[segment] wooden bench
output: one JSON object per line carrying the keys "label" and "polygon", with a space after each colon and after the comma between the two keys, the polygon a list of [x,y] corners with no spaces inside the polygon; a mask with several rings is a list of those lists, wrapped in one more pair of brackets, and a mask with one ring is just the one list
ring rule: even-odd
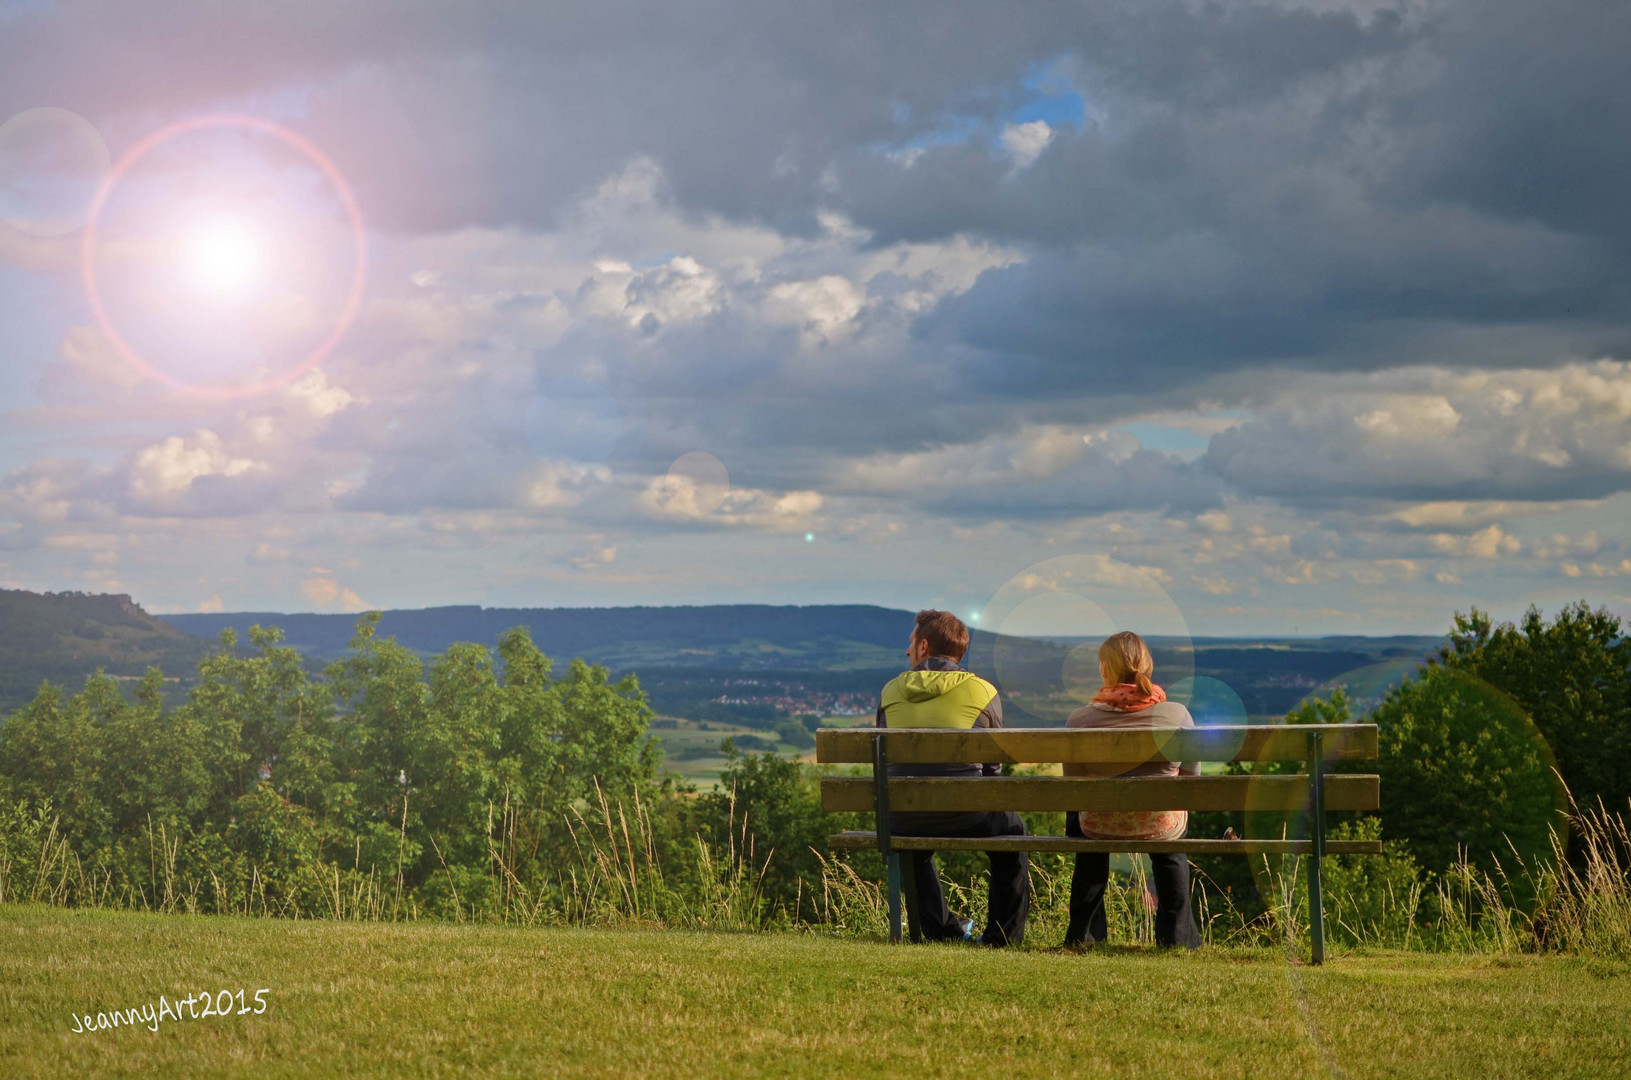
{"label": "wooden bench", "polygon": [[[827,812],[873,812],[875,831],[849,830],[828,838],[831,849],[877,849],[886,859],[891,940],[901,941],[901,851],[1178,852],[1193,854],[1295,854],[1307,857],[1312,962],[1323,963],[1325,949],[1320,864],[1324,854],[1380,854],[1380,841],[1326,839],[1325,811],[1366,811],[1380,808],[1378,775],[1326,774],[1327,762],[1375,759],[1379,750],[1375,724],[1218,726],[1181,729],[821,729],[815,734],[819,764],[872,764],[872,777],[828,777],[821,780],[822,803]],[[1253,839],[1184,838],[1176,841],[1090,840],[1059,836],[968,838],[890,836],[889,810],[898,812],[1144,810],[1308,812],[1307,838]],[[1089,764],[1127,768],[1149,762],[1270,762],[1306,762],[1305,773],[1158,777],[1008,777],[886,778],[888,764]]]}

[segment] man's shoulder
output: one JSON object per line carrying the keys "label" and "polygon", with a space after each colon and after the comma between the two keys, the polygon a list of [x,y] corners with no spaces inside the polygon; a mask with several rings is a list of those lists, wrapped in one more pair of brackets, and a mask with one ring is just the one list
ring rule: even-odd
{"label": "man's shoulder", "polygon": [[998,690],[992,682],[965,669],[951,669],[909,670],[894,677],[885,684],[880,693],[880,702],[883,707],[907,701],[907,684],[916,676],[920,683],[938,683],[932,695],[938,697],[946,695],[974,701],[983,707],[998,696]]}
{"label": "man's shoulder", "polygon": [[969,672],[969,677],[961,683],[958,689],[979,701],[983,705],[998,697],[998,689],[991,681],[975,673]]}
{"label": "man's shoulder", "polygon": [[880,697],[883,703],[887,704],[892,700],[900,700],[903,693],[904,680],[911,673],[907,671],[896,675],[886,682],[880,692]]}

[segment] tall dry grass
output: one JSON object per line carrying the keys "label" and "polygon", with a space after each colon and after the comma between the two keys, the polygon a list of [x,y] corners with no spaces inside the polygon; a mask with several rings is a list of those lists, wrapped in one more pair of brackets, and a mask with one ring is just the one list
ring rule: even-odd
{"label": "tall dry grass", "polygon": [[[1387,866],[1388,855],[1327,857],[1324,906],[1329,948],[1374,947],[1467,952],[1556,952],[1631,961],[1631,815],[1610,813],[1602,805],[1583,812],[1576,805],[1568,821],[1575,840],[1575,861],[1569,861],[1569,834],[1554,833],[1551,857],[1528,865],[1515,855],[1486,873],[1463,859],[1445,874],[1429,877]],[[1254,869],[1262,909],[1250,914],[1196,869],[1193,904],[1203,943],[1220,947],[1276,948],[1306,953],[1310,927],[1305,859],[1292,856],[1260,862]],[[841,858],[822,858],[820,929],[837,934],[880,937],[888,932],[884,889]],[[1154,944],[1154,904],[1144,860],[1134,858],[1130,872],[1114,874],[1105,896],[1109,940],[1120,944]],[[1063,940],[1068,915],[1070,863],[1038,857],[1031,865],[1033,896],[1027,938],[1049,945]],[[945,884],[949,906],[982,926],[986,913],[984,877]]]}
{"label": "tall dry grass", "polygon": [[[1335,945],[1480,952],[1546,951],[1631,961],[1631,816],[1599,805],[1585,810],[1571,804],[1572,862],[1568,834],[1554,834],[1551,857],[1526,863],[1515,854],[1486,874],[1464,861],[1437,877],[1362,872],[1365,858],[1388,870],[1387,856],[1335,858],[1327,869],[1325,907],[1329,940]],[[543,871],[531,856],[537,824],[507,802],[489,813],[487,877],[460,881],[443,863],[454,919],[522,925],[657,926],[739,931],[793,926],[791,916],[768,906],[761,887],[772,852],[760,850],[732,799],[728,840],[718,848],[696,834],[689,858],[664,860],[651,809],[638,799],[616,802],[597,789],[595,800],[571,810],[564,824],[571,839],[571,855]],[[0,807],[0,903],[359,921],[418,920],[428,914],[401,874],[361,873],[322,862],[276,872],[250,865],[244,882],[224,882],[214,871],[184,872],[183,840],[162,823],[148,822],[142,845],[147,874],[115,874],[104,862],[88,866],[74,850],[51,808]],[[1257,868],[1261,910],[1249,915],[1198,872],[1194,906],[1205,943],[1217,946],[1307,949],[1308,923],[1305,865],[1290,857]],[[817,917],[801,929],[843,936],[882,938],[888,931],[883,887],[843,858],[819,853],[821,878],[808,883]],[[1153,944],[1153,899],[1142,859],[1129,872],[1113,875],[1105,900],[1112,942]],[[1034,898],[1028,938],[1043,943],[1062,941],[1068,914],[1069,860],[1039,858],[1031,865]],[[947,883],[948,900],[958,912],[984,924],[984,879]]]}
{"label": "tall dry grass", "polygon": [[1603,804],[1583,810],[1571,798],[1570,829],[1577,841],[1571,862],[1567,836],[1553,832],[1550,858],[1527,862],[1514,851],[1509,864],[1497,863],[1493,873],[1478,872],[1463,861],[1435,888],[1442,944],[1452,948],[1485,951],[1546,951],[1631,960],[1631,829],[1627,815],[1609,812]]}
{"label": "tall dry grass", "polygon": [[[728,842],[719,851],[701,835],[692,835],[690,856],[680,867],[664,867],[651,810],[638,797],[627,804],[610,800],[598,786],[594,803],[571,809],[564,824],[572,843],[572,856],[541,873],[535,860],[520,858],[526,831],[537,825],[509,803],[491,808],[488,822],[486,879],[474,882],[484,900],[473,902],[432,837],[454,921],[595,926],[649,925],[721,930],[756,930],[778,920],[763,898],[762,881],[771,852],[758,853],[745,816],[731,799]],[[193,874],[182,869],[182,840],[162,823],[148,822],[143,839],[145,874],[116,874],[106,862],[87,867],[60,830],[60,819],[47,804],[34,809],[0,806],[0,903],[139,910],[185,914],[208,912],[256,917],[311,918],[347,921],[415,921],[428,914],[405,880],[400,861],[394,876],[348,870],[328,861],[271,869],[251,863],[242,882],[231,882],[213,870]]]}

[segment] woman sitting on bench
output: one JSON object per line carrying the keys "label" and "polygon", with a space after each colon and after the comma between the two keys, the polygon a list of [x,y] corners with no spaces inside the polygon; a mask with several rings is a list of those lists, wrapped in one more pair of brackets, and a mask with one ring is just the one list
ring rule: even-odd
{"label": "woman sitting on bench", "polygon": [[[1176,728],[1195,726],[1185,705],[1167,701],[1164,690],[1153,682],[1153,657],[1144,640],[1130,631],[1111,635],[1099,648],[1099,666],[1103,685],[1090,704],[1072,713],[1065,725],[1070,728]],[[1201,943],[1190,906],[1190,872],[1186,855],[1179,853],[1150,853],[1157,903],[1154,931],[1158,945],[1196,947]],[[1066,814],[1066,835],[1103,840],[1175,840],[1182,837],[1187,826],[1187,811],[1084,811]],[[1066,946],[1103,941],[1107,932],[1104,895],[1109,876],[1108,853],[1077,853],[1071,887]],[[1113,766],[1065,764],[1065,776],[1176,776],[1181,770],[1177,763],[1151,762],[1124,769]],[[1183,772],[1198,772],[1197,765],[1185,764]]]}

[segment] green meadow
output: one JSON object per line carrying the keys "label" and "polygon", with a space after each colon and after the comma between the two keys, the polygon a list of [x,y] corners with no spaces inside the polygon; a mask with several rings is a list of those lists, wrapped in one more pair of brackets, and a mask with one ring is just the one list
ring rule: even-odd
{"label": "green meadow", "polygon": [[[548,1075],[1026,1076],[1155,1074],[1174,1077],[1307,1076],[1605,1076],[1631,1071],[1631,968],[1622,963],[1554,956],[1357,952],[1313,969],[1273,951],[1207,949],[1184,955],[1127,946],[1083,954],[1043,948],[1004,952],[949,946],[903,946],[810,933],[724,934],[676,931],[370,924],[65,910],[9,905],[0,909],[0,1075],[16,1078],[78,1076],[515,1076]],[[249,1013],[184,1019],[76,1033],[74,1018],[241,989]],[[255,990],[265,988],[263,1013],[253,1011]]]}
{"label": "green meadow", "polygon": [[[720,746],[726,738],[753,740],[738,747],[763,746],[778,753],[814,761],[813,750],[777,740],[773,734],[760,729],[714,721],[702,721],[673,717],[660,717],[652,726],[651,735],[663,749],[665,768],[702,789],[714,787],[730,763]],[[830,716],[822,718],[820,727],[851,727],[860,723],[871,724],[874,718],[867,716]]]}

